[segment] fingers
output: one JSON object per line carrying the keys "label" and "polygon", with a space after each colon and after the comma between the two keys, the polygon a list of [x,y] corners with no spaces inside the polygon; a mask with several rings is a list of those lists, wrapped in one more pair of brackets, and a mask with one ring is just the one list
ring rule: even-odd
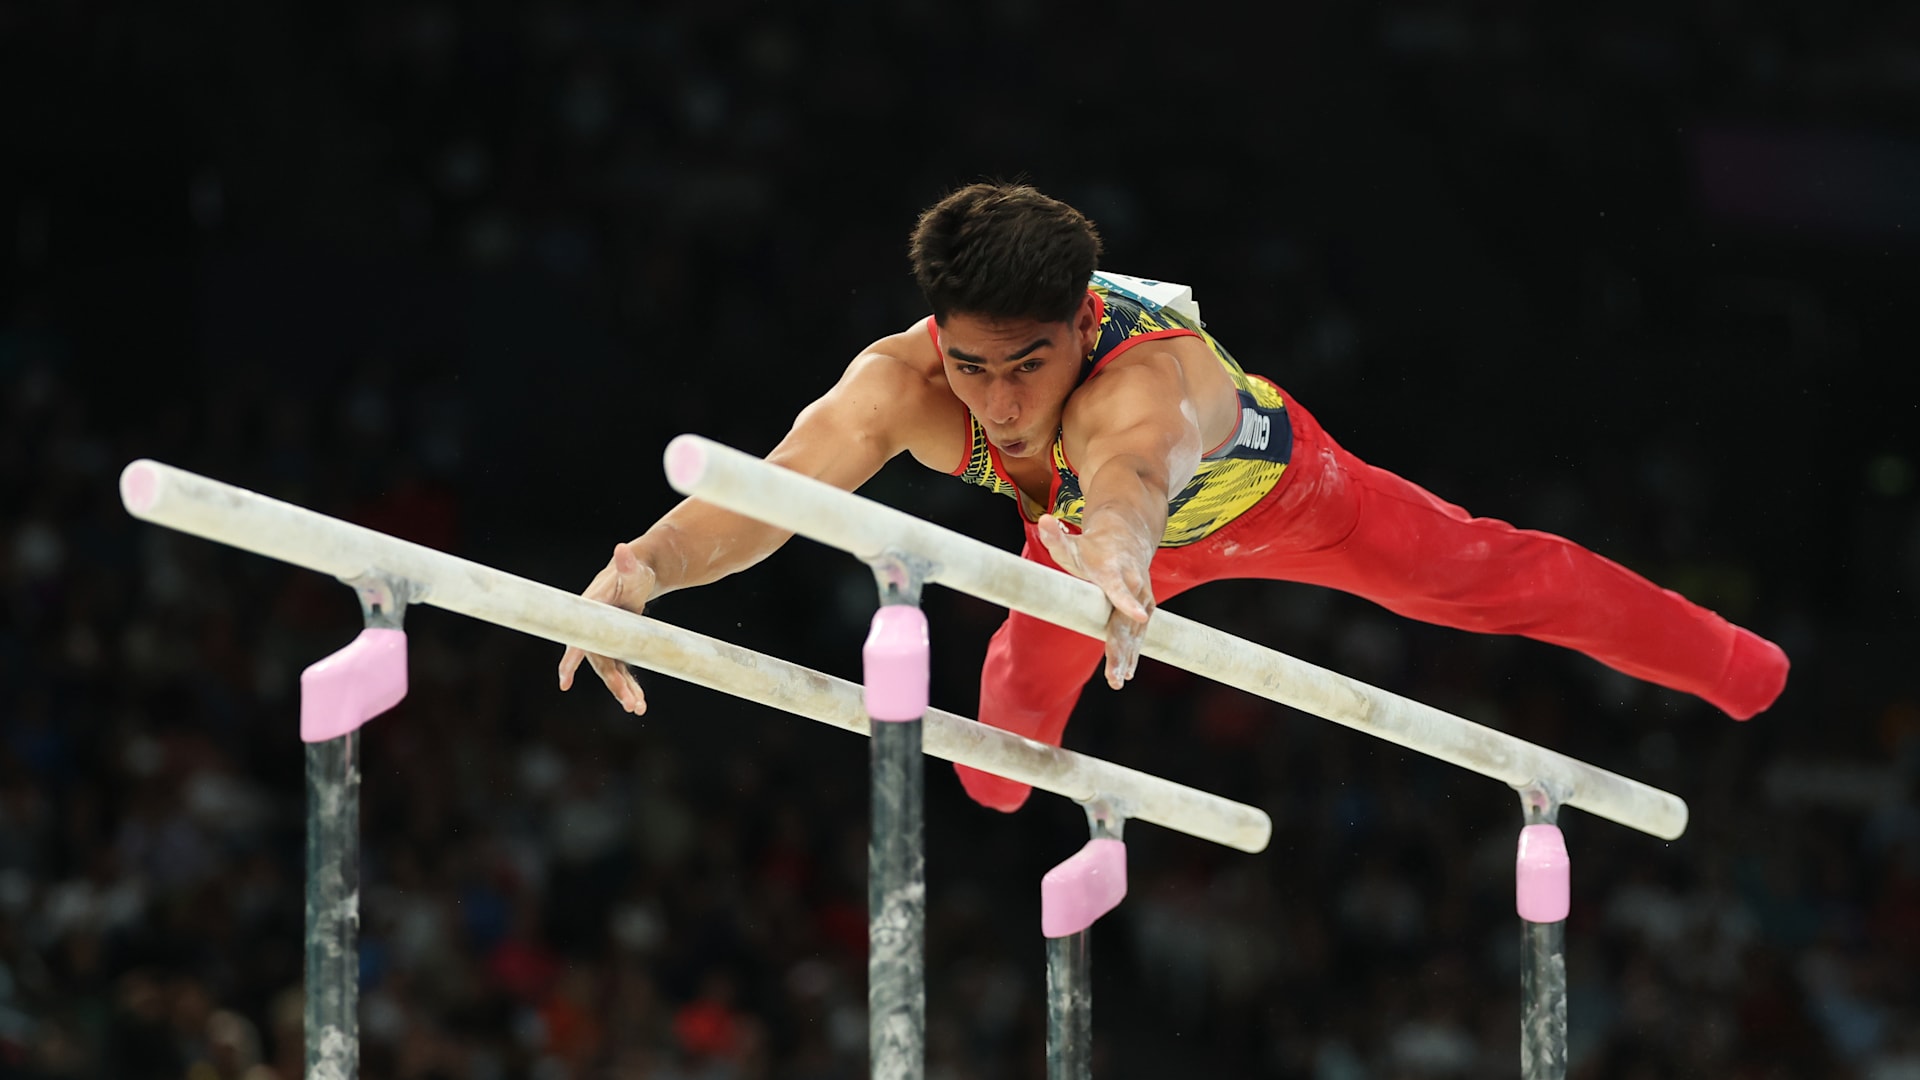
{"label": "fingers", "polygon": [[586,652],[575,645],[564,652],[559,671],[559,688],[563,691],[570,690],[579,664],[585,659],[625,710],[636,715],[643,714],[646,709],[645,697],[630,668],[622,662]]}
{"label": "fingers", "polygon": [[1107,681],[1112,688],[1118,689],[1135,675],[1146,628],[1154,605],[1150,587],[1133,580],[1141,575],[1123,571],[1113,575],[1111,583],[1103,583],[1103,588],[1112,606],[1107,626]]}
{"label": "fingers", "polygon": [[588,661],[609,690],[627,712],[637,715],[644,714],[646,707],[645,698],[629,667],[620,661],[589,654]]}
{"label": "fingers", "polygon": [[[629,543],[615,544],[612,558],[582,593],[583,597],[636,612],[642,611],[651,594],[654,584],[653,572],[640,560]],[[626,711],[636,714],[645,713],[645,698],[630,669],[622,662],[587,652],[579,646],[570,646],[564,650],[558,669],[559,689],[569,691],[582,660],[589,664]]]}
{"label": "fingers", "polygon": [[1138,598],[1139,588],[1130,585],[1121,575],[1115,575],[1099,582],[1115,612],[1143,626],[1150,615],[1150,609]]}
{"label": "fingers", "polygon": [[1150,615],[1152,600],[1151,591],[1138,568],[1130,564],[1115,565],[1113,561],[1098,561],[1088,568],[1087,578],[1101,588],[1116,614],[1123,615],[1138,623],[1144,623]]}
{"label": "fingers", "polygon": [[619,673],[625,684],[624,694],[620,695],[623,705],[627,706],[629,712],[634,715],[644,715],[647,709],[646,697],[628,665],[620,664]]}
{"label": "fingers", "polygon": [[1145,622],[1132,620],[1116,611],[1109,619],[1106,643],[1106,679],[1110,687],[1117,690],[1136,674],[1141,645],[1144,637]]}

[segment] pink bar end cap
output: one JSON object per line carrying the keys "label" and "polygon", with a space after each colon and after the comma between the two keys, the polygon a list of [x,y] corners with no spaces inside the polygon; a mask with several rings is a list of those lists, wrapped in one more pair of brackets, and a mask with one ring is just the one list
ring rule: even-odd
{"label": "pink bar end cap", "polygon": [[1521,918],[1534,923],[1552,923],[1566,920],[1570,909],[1570,859],[1561,830],[1553,824],[1537,824],[1524,827],[1519,838],[1516,871],[1516,908]]}
{"label": "pink bar end cap", "polygon": [[301,675],[301,739],[308,743],[324,742],[356,730],[372,718],[394,707],[405,697],[408,686],[406,634],[401,629],[367,628],[351,644],[307,668]]}
{"label": "pink bar end cap", "polygon": [[863,648],[864,674],[864,700],[867,713],[874,721],[899,722],[920,720],[927,710],[929,697],[929,645],[928,624],[923,611],[916,605],[896,604],[881,607],[874,616],[870,632]]}
{"label": "pink bar end cap", "polygon": [[1124,899],[1127,889],[1125,844],[1120,840],[1109,838],[1090,839],[1080,851],[1049,871],[1042,879],[1042,932],[1048,938],[1067,937],[1087,929],[1099,918],[1116,907]]}
{"label": "pink bar end cap", "polygon": [[124,505],[130,512],[141,513],[151,508],[157,497],[158,480],[157,471],[152,462],[143,459],[134,461],[124,468],[120,478],[120,488]]}
{"label": "pink bar end cap", "polygon": [[671,485],[683,493],[696,484],[705,471],[706,454],[693,435],[680,435],[670,441],[664,455],[665,470]]}

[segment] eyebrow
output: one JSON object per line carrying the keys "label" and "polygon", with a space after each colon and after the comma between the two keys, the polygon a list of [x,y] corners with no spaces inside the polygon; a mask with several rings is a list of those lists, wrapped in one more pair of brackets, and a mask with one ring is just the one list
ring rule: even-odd
{"label": "eyebrow", "polygon": [[[1036,350],[1051,344],[1051,337],[1042,337],[1007,357],[1005,362],[1012,363],[1020,360]],[[981,366],[985,366],[990,362],[983,358],[949,346],[946,350],[950,356],[960,362]]]}

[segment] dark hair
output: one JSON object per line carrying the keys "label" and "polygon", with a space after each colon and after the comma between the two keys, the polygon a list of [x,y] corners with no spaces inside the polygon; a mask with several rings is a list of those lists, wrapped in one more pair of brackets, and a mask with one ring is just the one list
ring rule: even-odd
{"label": "dark hair", "polygon": [[1070,319],[1098,265],[1102,248],[1094,224],[1074,208],[1023,184],[977,183],[954,191],[922,213],[912,234],[909,250],[914,277],[938,321],[955,312],[997,319],[1029,318],[1052,322]]}

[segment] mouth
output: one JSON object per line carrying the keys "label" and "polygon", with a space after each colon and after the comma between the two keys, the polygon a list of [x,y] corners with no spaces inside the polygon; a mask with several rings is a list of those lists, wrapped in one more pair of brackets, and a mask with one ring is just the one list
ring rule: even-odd
{"label": "mouth", "polygon": [[1026,448],[1028,444],[1026,440],[1016,440],[1008,442],[1004,442],[999,445],[1003,453],[1014,456],[1019,456]]}

